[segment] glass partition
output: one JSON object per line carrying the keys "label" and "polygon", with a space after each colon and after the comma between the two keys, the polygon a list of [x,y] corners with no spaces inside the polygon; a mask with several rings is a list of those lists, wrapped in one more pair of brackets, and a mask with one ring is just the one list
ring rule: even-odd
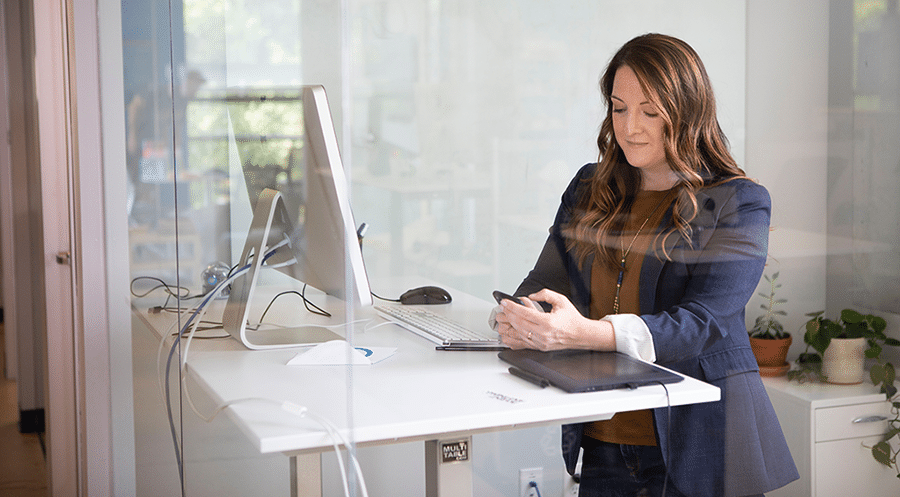
{"label": "glass partition", "polygon": [[531,267],[545,239],[563,190],[580,165],[597,160],[596,136],[603,115],[598,80],[606,62],[623,42],[641,32],[660,31],[683,37],[695,46],[705,61],[719,96],[721,119],[739,162],[743,162],[745,69],[740,57],[745,51],[743,3],[694,1],[661,10],[657,2],[618,3],[485,1],[425,2],[394,0],[384,2],[350,1],[350,89],[354,201],[358,215],[371,226],[365,243],[367,263],[376,294],[380,278],[400,274],[417,274],[487,299],[494,288],[513,290]]}
{"label": "glass partition", "polygon": [[[658,2],[539,2],[499,0],[422,1],[394,0],[379,2],[350,0],[349,30],[351,37],[349,118],[354,210],[359,219],[371,225],[364,242],[364,254],[373,292],[390,298],[387,282],[400,275],[416,275],[436,285],[489,300],[493,289],[512,292],[531,269],[545,241],[563,191],[581,165],[597,160],[596,138],[605,110],[600,99],[599,78],[610,56],[629,38],[651,30],[686,38],[703,57],[719,98],[721,122],[740,163],[744,154],[745,12],[742,2],[693,1],[674,4]],[[520,468],[543,468],[543,495],[559,495],[570,481],[562,464],[559,426],[476,435],[473,440],[474,495],[518,495]],[[406,493],[376,473],[366,476],[370,487],[385,495],[422,495],[414,486]],[[393,457],[410,463],[421,448],[413,445],[392,447]],[[362,463],[377,464],[378,455],[362,450]]]}
{"label": "glass partition", "polygon": [[[833,2],[831,39],[833,67],[829,95],[829,126],[832,138],[829,142],[829,180],[828,231],[831,236],[828,265],[828,308],[860,307],[887,317],[895,327],[900,321],[900,215],[897,200],[900,189],[900,144],[895,138],[900,135],[900,11],[896,0],[875,2]],[[900,357],[891,349],[888,354]]]}
{"label": "glass partition", "polygon": [[[128,143],[130,277],[132,281],[137,495],[290,495],[290,481],[305,472],[321,474],[323,495],[335,496],[363,484],[328,451],[319,459],[257,447],[230,416],[234,409],[259,409],[259,416],[281,423],[279,407],[258,399],[217,412],[224,402],[180,365],[186,356],[204,368],[203,358],[290,357],[298,352],[247,351],[222,329],[218,311],[191,317],[201,303],[221,312],[226,296],[206,293],[234,271],[253,217],[243,168],[253,168],[257,178],[292,181],[288,171],[303,155],[303,112],[299,102],[301,85],[322,84],[327,92],[356,222],[369,227],[360,231],[363,256],[376,304],[417,285],[433,285],[486,302],[494,289],[512,292],[537,259],[566,185],[581,165],[597,160],[596,136],[604,113],[597,82],[613,51],[633,36],[655,30],[688,40],[704,60],[718,98],[719,118],[739,165],[771,191],[774,206],[770,269],[780,271],[789,302],[786,328],[798,329],[808,312],[852,298],[897,315],[897,222],[896,178],[897,78],[891,61],[896,39],[896,2],[799,1],[787,7],[780,2],[665,1],[385,0],[271,0],[257,3],[222,0],[122,0],[125,103]],[[518,495],[520,469],[542,468],[542,495],[561,495],[571,483],[563,468],[559,425],[482,433],[473,436],[473,495]],[[390,444],[356,448],[369,495],[418,496],[426,493],[424,442],[399,439]],[[356,409],[373,396],[354,389],[360,375],[350,365],[330,370],[351,392],[333,399],[352,429]],[[314,319],[295,294],[279,298],[272,313],[301,320]],[[266,275],[268,298],[280,287],[301,291],[299,283]],[[348,341],[365,341],[371,328],[367,324],[348,327]],[[191,343],[177,336],[202,317]],[[263,386],[246,385],[245,398],[255,398]],[[751,300],[747,321],[754,321],[758,304]],[[310,289],[312,301],[331,302]],[[839,281],[853,282],[847,293]]]}
{"label": "glass partition", "polygon": [[128,137],[129,186],[135,191],[129,203],[129,233],[134,316],[134,338],[137,495],[245,495],[250,494],[289,495],[290,479],[288,459],[281,455],[262,455],[220,409],[224,399],[211,398],[183,366],[184,359],[209,350],[238,350],[244,347],[221,329],[221,315],[230,287],[210,292],[234,271],[250,227],[251,205],[242,169],[255,169],[257,177],[282,176],[300,152],[302,111],[299,100],[302,69],[300,52],[300,1],[286,1],[245,4],[234,1],[123,1],[123,46]]}

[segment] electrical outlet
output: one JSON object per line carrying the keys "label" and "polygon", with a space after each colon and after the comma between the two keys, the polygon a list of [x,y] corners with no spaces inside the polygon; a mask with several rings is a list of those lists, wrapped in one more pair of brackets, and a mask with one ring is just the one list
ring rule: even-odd
{"label": "electrical outlet", "polygon": [[[539,497],[538,489],[543,489],[542,469],[541,467],[536,468],[520,469],[520,476],[519,497]],[[531,482],[534,482],[537,486],[538,490],[531,486]]]}
{"label": "electrical outlet", "polygon": [[581,461],[576,465],[575,476],[569,475],[567,470],[563,469],[563,478],[564,484],[563,497],[577,497],[579,492],[581,469]]}

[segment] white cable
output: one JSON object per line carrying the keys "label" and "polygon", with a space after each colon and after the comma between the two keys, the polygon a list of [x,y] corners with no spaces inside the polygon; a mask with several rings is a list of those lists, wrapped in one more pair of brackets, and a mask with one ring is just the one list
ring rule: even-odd
{"label": "white cable", "polygon": [[168,329],[162,334],[157,352],[157,356],[156,360],[157,366],[157,381],[161,400],[165,401],[165,388],[163,384],[162,357],[162,353],[165,348],[166,339],[170,336],[172,331],[178,324],[177,318]]}
{"label": "white cable", "polygon": [[[338,440],[347,448],[349,457],[354,464],[354,468],[360,483],[363,497],[369,497],[360,465],[349,443],[340,434],[336,427],[327,420],[310,412],[305,408],[289,402],[280,402],[262,398],[247,398],[230,401],[216,408],[211,416],[207,417],[201,414],[192,401],[186,383],[186,376],[182,375],[182,390],[191,408],[198,417],[206,422],[210,422],[225,408],[236,403],[251,401],[260,401],[279,404],[286,411],[301,417],[306,417],[316,422],[326,429],[332,441],[342,477],[346,497],[350,497],[348,480],[345,466],[340,451]],[[209,301],[236,278],[250,269],[249,264],[222,282],[211,292],[207,296],[199,306],[193,309],[193,315],[175,337],[175,341],[179,340],[194,318],[198,318],[188,335],[183,352],[182,371],[186,364],[190,342],[205,314]],[[163,347],[170,332],[166,331],[162,337],[157,355],[158,380],[162,374],[160,370],[160,358]],[[338,327],[371,320],[363,319],[337,325],[328,325],[323,327]],[[289,239],[285,238],[282,242],[276,244],[268,254],[272,254],[279,247],[287,243]],[[164,391],[161,396],[168,402]],[[174,328],[177,324],[177,320],[170,328]],[[279,266],[262,266],[273,268]]]}
{"label": "white cable", "polygon": [[[180,451],[178,439],[171,410],[171,406],[169,394],[169,375],[172,355],[175,351],[175,347],[180,341],[184,334],[187,330],[194,318],[196,318],[199,312],[205,313],[207,305],[213,295],[217,295],[226,285],[238,275],[243,273],[252,266],[249,264],[239,269],[237,273],[218,285],[215,292],[209,292],[199,306],[195,308],[185,324],[179,330],[169,350],[169,355],[166,364],[166,372],[164,380],[164,385],[163,400],[167,409],[171,433],[175,444],[175,453],[180,479],[182,486],[184,481],[183,466],[183,462],[180,456]],[[262,264],[275,253],[275,249],[268,252],[259,263]],[[286,237],[283,241],[276,245],[276,248],[290,242]],[[163,333],[160,348],[165,342],[168,332]],[[198,325],[195,324],[193,330],[196,331]],[[196,411],[195,407],[191,403],[191,407]],[[180,320],[176,319],[176,323],[180,323]],[[159,353],[158,355],[158,369],[159,367]],[[184,382],[180,386],[184,388]],[[187,356],[185,351],[185,362]],[[201,318],[198,323],[203,320]],[[180,367],[179,371],[183,371]]]}
{"label": "white cable", "polygon": [[[165,400],[165,391],[163,381],[162,360],[164,347],[168,338],[173,336],[173,332],[178,324],[180,322],[176,319],[161,335],[156,357],[157,381],[161,400]],[[189,314],[198,310],[195,306],[191,308],[179,311],[180,314]]]}
{"label": "white cable", "polygon": [[[182,361],[181,368],[182,372],[186,366],[190,344],[194,336],[208,309],[207,303],[212,299],[207,297],[201,305],[200,312],[192,328],[187,337],[184,348],[182,352]],[[230,276],[218,284],[210,294],[213,298],[217,298],[220,293],[234,280],[248,271],[250,269],[245,267]]]}
{"label": "white cable", "polygon": [[291,258],[290,260],[277,264],[267,264],[262,267],[273,269],[281,268],[282,267],[286,267],[294,264],[297,262],[296,258]]}
{"label": "white cable", "polygon": [[[363,332],[367,332],[373,330],[382,326],[393,325],[397,323],[390,321],[384,321],[370,327],[368,326],[364,327]],[[370,319],[369,321],[370,323],[375,321],[375,319]]]}
{"label": "white cable", "polygon": [[187,387],[183,385],[184,392],[189,404],[196,415],[205,422],[209,423],[220,413],[225,409],[235,404],[247,402],[260,402],[278,405],[285,411],[298,417],[310,419],[323,427],[329,436],[337,459],[344,489],[345,497],[350,497],[348,477],[345,465],[340,453],[340,444],[347,448],[348,456],[353,464],[355,472],[359,481],[363,497],[368,497],[367,489],[361,467],[357,458],[351,449],[350,443],[342,436],[337,428],[328,420],[309,411],[309,409],[289,401],[276,401],[271,399],[256,397],[236,399],[224,403],[217,407],[210,416],[205,416],[198,411],[191,400]]}
{"label": "white cable", "polygon": [[373,321],[373,318],[364,318],[356,320],[337,324],[326,325],[328,324],[312,323],[288,325],[284,325],[275,323],[259,322],[254,330],[255,331],[260,331],[265,332],[266,330],[261,328],[264,326],[282,329],[304,327],[338,328],[345,327],[350,325]]}
{"label": "white cable", "polygon": [[[177,318],[162,335],[157,352],[157,379],[161,398],[165,401],[164,385],[164,381],[162,369],[162,352],[167,339],[178,324]],[[250,266],[247,266],[217,285],[206,297],[200,304],[200,308],[205,308],[207,303],[211,300],[209,295],[218,295],[235,277],[248,271]],[[286,235],[285,238],[273,246],[267,254],[271,254],[280,247],[289,244],[290,240]],[[187,355],[187,348],[202,319],[202,314],[194,327],[188,339],[184,354],[185,362]],[[179,312],[186,313],[194,312],[198,309],[196,307]],[[179,339],[184,330],[183,329],[175,339]],[[184,364],[181,365],[183,370]]]}
{"label": "white cable", "polygon": [[277,249],[290,243],[290,239],[286,234],[282,233],[282,234],[284,238],[279,242],[272,246],[266,253],[274,252]]}
{"label": "white cable", "polygon": [[[282,403],[282,409],[293,414],[311,419],[326,428],[333,440],[336,436],[347,449],[348,455],[354,465],[354,469],[359,480],[363,496],[368,497],[367,489],[362,471],[357,458],[353,453],[350,443],[341,435],[336,427],[328,420],[309,411],[307,408],[286,401]],[[347,487],[347,478],[336,442],[335,445],[336,454],[341,468],[345,486],[345,494],[349,495],[349,490]]]}
{"label": "white cable", "polygon": [[[344,463],[340,453],[338,442],[339,434],[338,437],[329,424],[323,424],[323,426],[329,434],[335,453],[337,459],[343,485],[345,497],[350,497],[349,485],[349,481]],[[282,409],[301,418],[307,417],[309,414],[307,408],[286,401],[281,404]]]}

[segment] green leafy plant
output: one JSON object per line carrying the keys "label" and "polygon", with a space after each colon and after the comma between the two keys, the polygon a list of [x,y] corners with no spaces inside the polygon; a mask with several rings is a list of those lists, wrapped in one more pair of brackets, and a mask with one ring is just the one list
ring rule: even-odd
{"label": "green leafy plant", "polygon": [[[900,434],[900,404],[897,400],[897,389],[895,385],[896,374],[894,365],[882,358],[883,346],[900,346],[900,341],[885,336],[886,323],[884,319],[870,314],[863,314],[851,309],[844,309],[839,320],[835,321],[823,317],[824,311],[807,314],[810,318],[807,322],[804,337],[807,347],[806,352],[800,355],[797,362],[799,368],[788,373],[788,378],[802,381],[813,379],[822,381],[826,379],[821,372],[822,356],[833,338],[865,338],[867,346],[864,356],[875,361],[870,371],[870,379],[892,403],[893,419],[888,421],[888,429],[881,441],[871,448],[873,457],[880,463],[895,469],[900,479],[900,466],[898,462],[899,449],[895,450],[891,448],[890,441]],[[809,352],[810,347],[816,352]]]}
{"label": "green leafy plant", "polygon": [[888,430],[880,442],[871,448],[873,456],[878,462],[896,470],[898,479],[900,479],[900,467],[897,460],[900,453],[900,448],[893,450],[890,444],[891,439],[900,434],[900,404],[895,397],[892,403],[892,411],[894,418],[888,421]]}
{"label": "green leafy plant", "polygon": [[777,306],[786,303],[787,299],[777,299],[775,295],[777,289],[782,286],[776,281],[780,273],[776,272],[771,277],[764,275],[765,280],[770,284],[770,292],[757,294],[767,300],[759,307],[766,312],[757,318],[753,327],[748,332],[751,338],[770,339],[784,339],[791,335],[784,331],[783,325],[779,322],[777,316],[787,316],[786,312],[775,307]]}
{"label": "green leafy plant", "polygon": [[822,372],[822,357],[816,353],[805,352],[800,354],[795,364],[798,368],[788,371],[787,376],[789,380],[795,380],[801,383],[809,381],[825,382],[827,378]]}
{"label": "green leafy plant", "polygon": [[[823,316],[824,311],[806,314],[811,318],[806,322],[804,340],[808,348],[798,359],[799,370],[789,373],[789,379],[800,379],[814,377],[821,379],[821,372],[816,373],[815,370],[820,367],[824,353],[834,338],[865,338],[866,344],[865,357],[876,360],[870,371],[871,381],[890,399],[898,392],[894,384],[896,373],[893,364],[884,360],[882,354],[883,346],[900,346],[900,341],[885,336],[886,323],[883,318],[869,314],[863,314],[851,309],[844,309],[839,320],[832,320]],[[810,347],[816,352],[809,352]]]}
{"label": "green leafy plant", "polygon": [[883,318],[869,314],[863,314],[851,309],[843,309],[840,319],[836,321],[823,317],[824,311],[808,314],[810,319],[806,324],[806,332],[803,340],[808,344],[807,351],[811,346],[821,358],[833,338],[864,338],[866,342],[865,357],[876,360],[870,371],[870,377],[873,384],[880,387],[881,391],[891,398],[898,392],[894,384],[896,376],[894,365],[882,359],[883,346],[900,346],[900,341],[885,336],[886,323]]}

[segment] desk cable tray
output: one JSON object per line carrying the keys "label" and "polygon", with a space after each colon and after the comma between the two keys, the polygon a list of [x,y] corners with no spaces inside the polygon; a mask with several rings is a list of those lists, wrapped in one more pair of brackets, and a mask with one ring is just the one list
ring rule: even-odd
{"label": "desk cable tray", "polygon": [[416,307],[394,306],[374,306],[376,312],[383,317],[402,326],[415,333],[441,346],[496,346],[501,344],[497,336],[492,337],[470,329],[446,317],[428,310]]}

